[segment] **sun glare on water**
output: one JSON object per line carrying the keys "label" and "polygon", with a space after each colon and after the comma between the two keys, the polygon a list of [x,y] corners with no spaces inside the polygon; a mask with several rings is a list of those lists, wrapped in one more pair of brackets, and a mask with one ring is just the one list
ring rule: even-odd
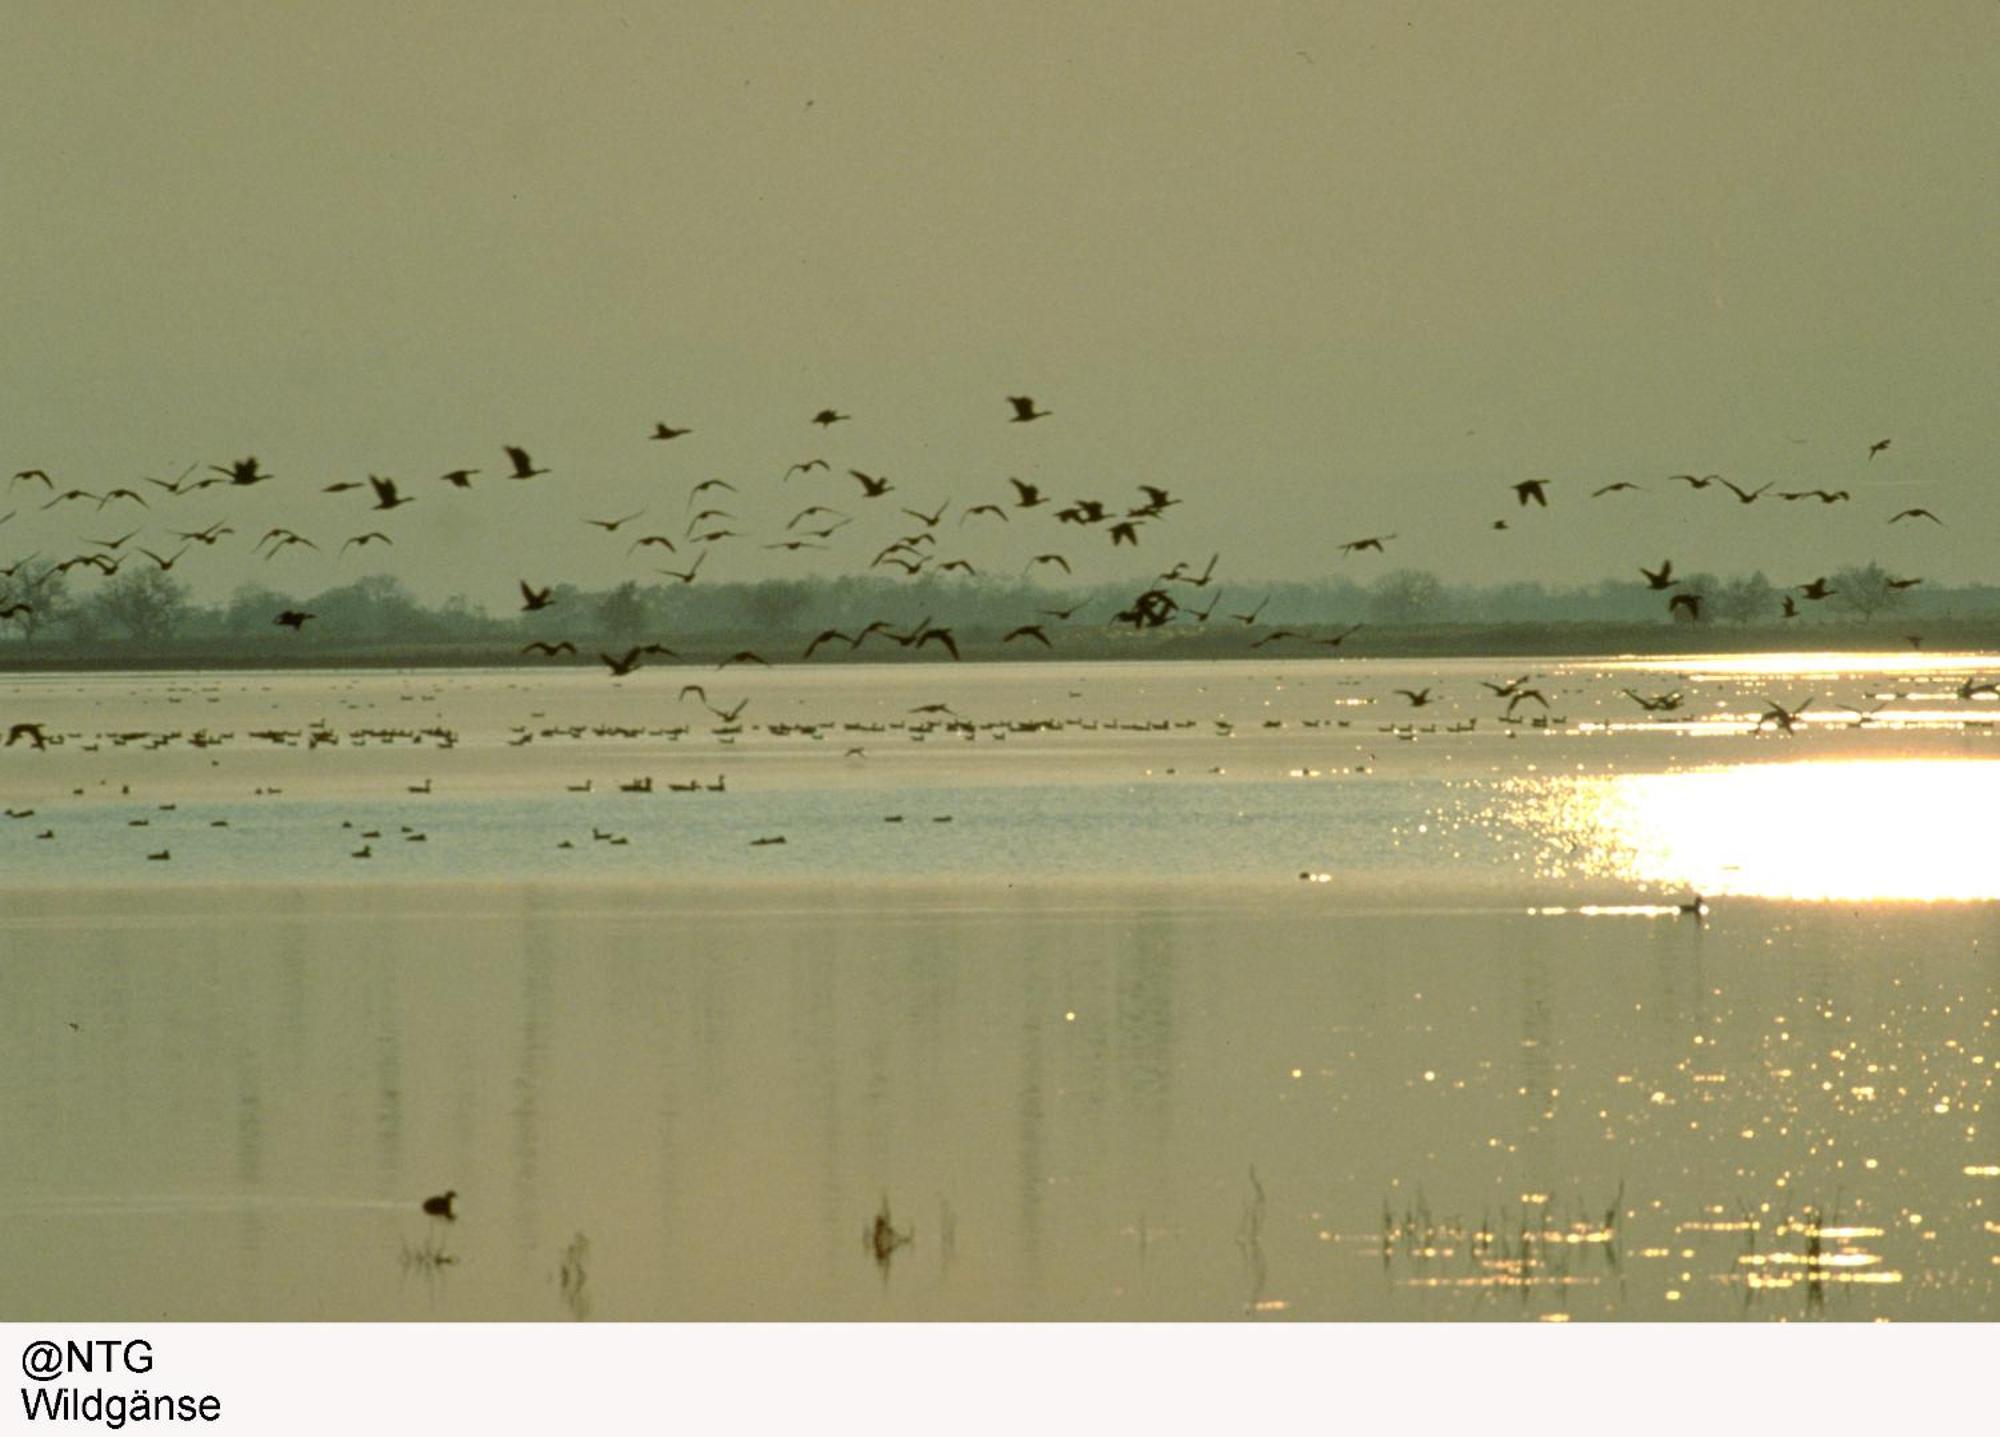
{"label": "sun glare on water", "polygon": [[1560,865],[1566,872],[1702,893],[1818,901],[1974,901],[2000,898],[2000,856],[1996,856],[1994,814],[2000,811],[2000,762],[1971,760],[1889,760],[1773,763],[1564,781],[1538,790],[1525,815],[1533,826],[1568,849]]}

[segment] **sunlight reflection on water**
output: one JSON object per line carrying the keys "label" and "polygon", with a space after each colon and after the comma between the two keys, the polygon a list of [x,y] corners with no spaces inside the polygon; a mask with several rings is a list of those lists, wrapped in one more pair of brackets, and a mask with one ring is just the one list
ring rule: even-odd
{"label": "sunlight reflection on water", "polygon": [[2000,803],[2000,763],[1976,760],[1795,761],[1523,784],[1524,821],[1554,840],[1561,855],[1546,857],[1543,871],[1638,882],[1710,894],[1821,901],[1907,900],[1956,901],[2000,899],[2000,864],[1994,861],[1992,814]]}

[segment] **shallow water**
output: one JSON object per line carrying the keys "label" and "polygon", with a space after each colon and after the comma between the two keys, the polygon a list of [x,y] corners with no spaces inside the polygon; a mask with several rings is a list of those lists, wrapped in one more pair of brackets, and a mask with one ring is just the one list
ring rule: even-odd
{"label": "shallow water", "polygon": [[[1994,770],[1984,704],[1949,692],[1978,662],[1912,675],[1823,660],[1779,685],[1855,696],[1904,684],[1924,722],[1748,735],[1770,675],[1683,677],[1703,724],[1623,727],[1632,672],[1604,662],[1543,669],[1565,725],[1504,727],[1472,676],[1508,680],[1527,664],[1218,666],[756,674],[755,703],[828,730],[510,739],[531,710],[603,726],[664,726],[673,699],[571,676],[302,676],[10,682],[6,708],[50,715],[64,742],[3,764],[0,859],[0,1316],[16,1318],[898,1318],[1991,1317],[2000,1311],[2000,1145],[1984,1128],[2000,1009],[1998,876],[1974,856]],[[1382,695],[1414,679],[1447,689],[1440,729],[1398,735]],[[943,694],[974,728],[846,732]],[[453,731],[454,745],[351,736],[404,706]],[[195,729],[177,711],[193,701],[220,712],[208,748],[117,734]],[[1056,729],[988,729],[1080,691],[1091,705]],[[310,750],[244,736],[323,718],[343,741]],[[899,1244],[880,1263],[863,1237],[886,1199]],[[420,1197],[456,1188],[459,1221],[425,1219]],[[723,773],[723,791],[665,792],[667,782]],[[654,794],[618,794],[617,780],[651,768]]]}

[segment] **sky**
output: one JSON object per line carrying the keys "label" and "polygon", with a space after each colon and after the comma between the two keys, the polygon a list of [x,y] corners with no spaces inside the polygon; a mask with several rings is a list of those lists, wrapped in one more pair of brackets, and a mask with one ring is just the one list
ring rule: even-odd
{"label": "sky", "polygon": [[[146,539],[225,516],[247,533],[177,569],[211,597],[247,578],[304,591],[374,570],[505,609],[521,576],[599,586],[672,564],[580,521],[645,509],[646,526],[682,538],[693,483],[728,478],[741,540],[716,544],[703,578],[851,572],[905,525],[884,506],[1009,502],[1008,475],[1125,505],[1149,482],[1183,500],[1127,548],[1031,514],[963,523],[939,548],[997,573],[1059,545],[1083,579],[1143,574],[1218,551],[1226,578],[1367,577],[1407,565],[1465,582],[1587,582],[1658,563],[1798,581],[1867,558],[1942,582],[1994,579],[1994,374],[1999,325],[2000,6],[1990,1],[1587,3],[802,4],[9,4],[0,7],[10,111],[0,135],[0,463],[94,491],[256,454],[271,484],[97,513],[0,492],[0,558],[144,525]],[[1851,504],[1739,502],[1664,481],[1677,471],[1853,493]],[[858,514],[841,548],[790,553],[760,547],[812,501]],[[390,474],[420,501],[384,515],[324,484]],[[326,553],[256,560],[249,537],[278,522],[320,539]],[[848,467],[893,477],[895,491],[863,513]],[[524,444],[550,475],[508,482],[502,444]],[[1520,510],[1508,485],[1548,477],[1550,510]],[[1387,554],[1342,556],[1334,544],[1389,532]],[[374,528],[397,542],[333,556],[341,539]],[[1049,418],[1009,424],[1011,394],[1033,395]],[[461,465],[485,471],[465,494],[434,478]],[[832,473],[778,479],[786,465],[819,456]],[[854,418],[824,432],[807,421],[829,405]],[[667,444],[645,438],[661,420],[694,432]],[[1886,524],[1914,504],[1946,522]],[[1615,479],[1644,489],[1589,499]]]}

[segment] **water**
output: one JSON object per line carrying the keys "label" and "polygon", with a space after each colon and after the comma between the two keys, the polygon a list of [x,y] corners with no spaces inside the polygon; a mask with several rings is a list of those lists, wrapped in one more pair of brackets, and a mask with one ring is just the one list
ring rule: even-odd
{"label": "water", "polygon": [[[1991,703],[1952,693],[1981,660],[1820,658],[1737,673],[1689,659],[1662,675],[1602,662],[1539,666],[1559,724],[1509,726],[1477,679],[1510,680],[1528,663],[972,667],[731,675],[720,705],[751,697],[741,732],[719,734],[672,699],[684,675],[247,675],[10,680],[6,712],[47,719],[60,744],[3,758],[0,865],[0,1316],[15,1318],[1992,1318],[2000,1272],[2000,1141],[1990,1135],[2000,880],[1975,844],[1993,786]],[[1765,692],[1818,695],[1797,735],[1751,734]],[[1696,719],[1651,720],[1617,692],[1673,685]],[[1387,691],[1430,684],[1444,700],[1412,716]],[[426,1219],[418,1200],[450,1186],[460,1220]],[[338,743],[249,738],[318,722]],[[1861,726],[1833,700],[1889,706]],[[865,1240],[887,1201],[887,1252]]]}

